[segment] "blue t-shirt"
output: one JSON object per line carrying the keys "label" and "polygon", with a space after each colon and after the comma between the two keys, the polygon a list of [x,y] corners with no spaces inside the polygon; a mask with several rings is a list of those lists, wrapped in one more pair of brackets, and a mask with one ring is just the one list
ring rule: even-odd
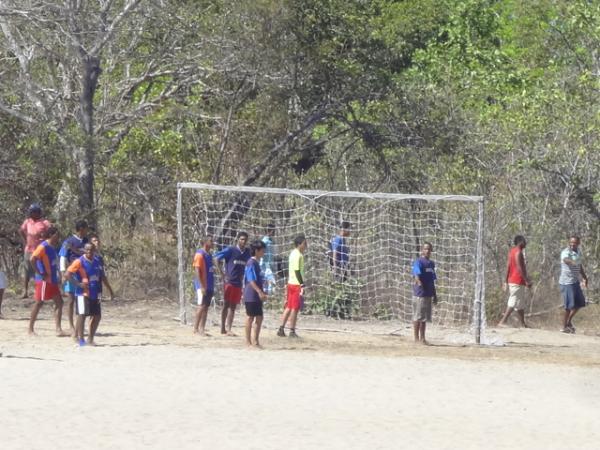
{"label": "blue t-shirt", "polygon": [[[80,266],[88,277],[88,294],[89,298],[94,300],[99,298],[101,291],[101,283],[103,275],[103,271],[101,268],[100,261],[94,257],[90,262],[85,256],[81,256],[79,259]],[[75,295],[84,295],[84,289],[77,285]],[[82,279],[80,272],[78,271],[72,275],[81,283]]]}
{"label": "blue t-shirt", "polygon": [[67,264],[71,264],[74,260],[81,256],[82,256],[82,250],[85,245],[88,241],[87,237],[81,238],[75,235],[71,235],[71,236],[65,239],[63,243],[59,252],[59,256],[67,258]]}
{"label": "blue t-shirt", "polygon": [[[35,276],[35,280],[42,281],[46,275],[50,275],[52,283],[56,284],[60,281],[58,259],[56,249],[49,244],[48,241],[43,241],[33,254],[38,257],[36,261],[37,270],[44,276],[40,276],[36,271]],[[42,252],[38,251],[39,247],[43,248]]]}
{"label": "blue t-shirt", "polygon": [[414,261],[412,269],[412,274],[419,277],[422,284],[421,286],[414,282],[413,288],[413,292],[416,297],[433,297],[435,294],[435,280],[437,279],[435,271],[435,263],[431,260],[424,257],[420,257]]}
{"label": "blue t-shirt", "polygon": [[[206,291],[214,293],[214,275],[213,258],[211,254],[207,252],[203,249],[196,250],[194,261],[194,265],[196,268],[196,259],[202,258],[203,262],[203,266],[206,271],[206,282],[207,286],[205,287]],[[193,283],[196,291],[202,287],[200,279],[199,279],[196,271],[195,269]]]}
{"label": "blue t-shirt", "polygon": [[330,244],[332,255],[335,259],[336,265],[344,265],[348,263],[349,259],[349,249],[346,243],[345,237],[339,235],[335,235],[332,239]]}
{"label": "blue t-shirt", "polygon": [[251,257],[249,248],[245,247],[243,251],[237,246],[229,246],[217,253],[215,257],[218,261],[225,260],[225,277],[227,283],[237,287],[242,287],[243,283],[245,266],[247,262]]}
{"label": "blue t-shirt", "polygon": [[245,280],[243,296],[245,303],[252,303],[261,301],[259,295],[250,283],[252,280],[256,283],[260,290],[263,290],[263,281],[259,262],[255,258],[251,258],[246,264],[245,269],[245,274],[244,276]]}

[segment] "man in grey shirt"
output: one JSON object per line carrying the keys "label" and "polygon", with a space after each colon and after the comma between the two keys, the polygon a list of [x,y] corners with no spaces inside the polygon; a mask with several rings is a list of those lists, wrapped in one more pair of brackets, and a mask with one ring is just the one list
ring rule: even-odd
{"label": "man in grey shirt", "polygon": [[580,308],[585,307],[586,301],[580,283],[580,278],[583,282],[583,286],[587,288],[588,282],[582,263],[582,255],[579,249],[580,239],[578,236],[571,236],[569,240],[569,246],[562,251],[560,256],[561,264],[561,269],[559,281],[560,290],[563,298],[563,304],[565,311],[563,319],[563,326],[560,331],[564,333],[575,333],[575,328],[572,323],[572,319]]}

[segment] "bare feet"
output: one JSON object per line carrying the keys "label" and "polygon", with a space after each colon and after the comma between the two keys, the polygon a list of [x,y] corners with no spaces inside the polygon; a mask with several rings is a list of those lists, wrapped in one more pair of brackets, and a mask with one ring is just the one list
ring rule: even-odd
{"label": "bare feet", "polygon": [[258,343],[254,343],[256,344],[253,344],[255,349],[262,350],[263,350],[263,346]]}
{"label": "bare feet", "polygon": [[211,335],[202,330],[203,331],[195,330],[194,330],[193,334],[202,337],[210,337]]}
{"label": "bare feet", "polygon": [[66,337],[71,336],[71,334],[62,330],[63,329],[60,329],[56,331],[56,336],[59,337]]}
{"label": "bare feet", "polygon": [[231,331],[228,331],[226,334],[227,336],[232,337],[236,337],[237,335]]}
{"label": "bare feet", "polygon": [[22,296],[21,295],[21,299],[27,299],[29,296],[27,292],[24,292]]}
{"label": "bare feet", "polygon": [[506,323],[500,322],[497,325],[497,327],[502,328],[507,328],[509,327]]}
{"label": "bare feet", "polygon": [[91,340],[87,340],[86,345],[95,347],[96,346],[98,345],[94,342],[96,341]]}
{"label": "bare feet", "polygon": [[38,336],[35,332],[34,330],[29,330],[28,333],[29,336],[32,337],[38,337]]}

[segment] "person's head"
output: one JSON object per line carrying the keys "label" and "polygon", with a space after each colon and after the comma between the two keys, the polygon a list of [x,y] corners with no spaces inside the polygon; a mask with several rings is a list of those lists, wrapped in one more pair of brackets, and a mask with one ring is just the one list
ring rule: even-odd
{"label": "person's head", "polygon": [[342,221],[340,227],[340,235],[344,237],[348,236],[350,235],[350,231],[351,225],[349,221]]}
{"label": "person's head", "polygon": [[205,235],[201,240],[201,244],[204,250],[206,251],[210,251],[213,247],[213,237],[210,235]]}
{"label": "person's head", "polygon": [[245,248],[246,245],[248,240],[248,235],[246,232],[242,231],[238,233],[237,238],[237,244],[241,250],[242,249]]}
{"label": "person's head", "polygon": [[525,237],[521,235],[517,235],[514,239],[514,246],[517,246],[523,249],[524,248],[526,247],[527,243]]}
{"label": "person's head", "polygon": [[34,203],[29,206],[28,211],[28,217],[32,218],[33,220],[37,220],[41,218],[42,214],[42,210],[40,205],[36,203]]}
{"label": "person's head", "polygon": [[57,246],[59,239],[59,233],[58,228],[54,226],[50,226],[46,231],[46,239],[53,247]]}
{"label": "person's head", "polygon": [[88,225],[87,221],[83,220],[78,220],[75,224],[75,230],[77,234],[81,237],[85,237],[87,235],[88,231]]}
{"label": "person's head", "polygon": [[569,248],[573,251],[577,251],[580,244],[580,237],[577,235],[571,235],[569,239]]}
{"label": "person's head", "polygon": [[95,245],[90,242],[88,243],[86,243],[83,250],[84,250],[84,255],[88,260],[92,260],[95,250]]}
{"label": "person's head", "polygon": [[429,242],[424,242],[421,248],[421,256],[426,258],[429,259],[433,250],[433,247],[431,243]]}
{"label": "person's head", "polygon": [[252,256],[258,259],[264,256],[266,246],[265,245],[261,240],[256,240],[251,243],[250,247],[250,251]]}
{"label": "person's head", "polygon": [[100,242],[98,234],[94,233],[93,233],[88,236],[89,238],[90,244],[91,242],[98,251],[100,244]]}
{"label": "person's head", "polygon": [[294,240],[294,247],[298,249],[303,254],[307,247],[307,243],[306,238],[304,234],[299,234],[301,235],[296,236]]}
{"label": "person's head", "polygon": [[266,235],[270,237],[273,237],[275,234],[275,228],[276,230],[275,224],[271,223],[269,223],[266,228]]}

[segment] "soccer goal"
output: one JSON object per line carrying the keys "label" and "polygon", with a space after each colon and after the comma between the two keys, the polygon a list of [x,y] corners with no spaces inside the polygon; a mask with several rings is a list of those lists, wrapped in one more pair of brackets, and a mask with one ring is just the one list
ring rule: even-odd
{"label": "soccer goal", "polygon": [[[285,300],[288,256],[295,236],[303,233],[309,242],[305,254],[306,298],[301,320],[316,319],[331,328],[359,328],[364,324],[375,324],[390,330],[411,322],[412,276],[412,261],[416,258],[423,243],[430,242],[433,246],[432,259],[436,262],[438,305],[434,308],[433,323],[437,326],[471,333],[478,344],[485,324],[483,248],[483,197],[451,195],[415,195],[384,193],[336,192],[236,186],[224,186],[194,183],[179,183],[177,205],[180,321],[186,324],[191,314],[192,286],[192,259],[202,237],[212,235],[217,249],[234,244],[237,231],[247,231],[250,241],[264,237],[269,224],[274,225],[272,269],[275,279],[275,288],[265,307],[274,315],[282,310]],[[341,222],[349,222],[349,235],[344,238],[349,257],[342,277],[332,265],[331,239],[339,233]],[[217,282],[216,303],[222,302],[221,283]]]}

